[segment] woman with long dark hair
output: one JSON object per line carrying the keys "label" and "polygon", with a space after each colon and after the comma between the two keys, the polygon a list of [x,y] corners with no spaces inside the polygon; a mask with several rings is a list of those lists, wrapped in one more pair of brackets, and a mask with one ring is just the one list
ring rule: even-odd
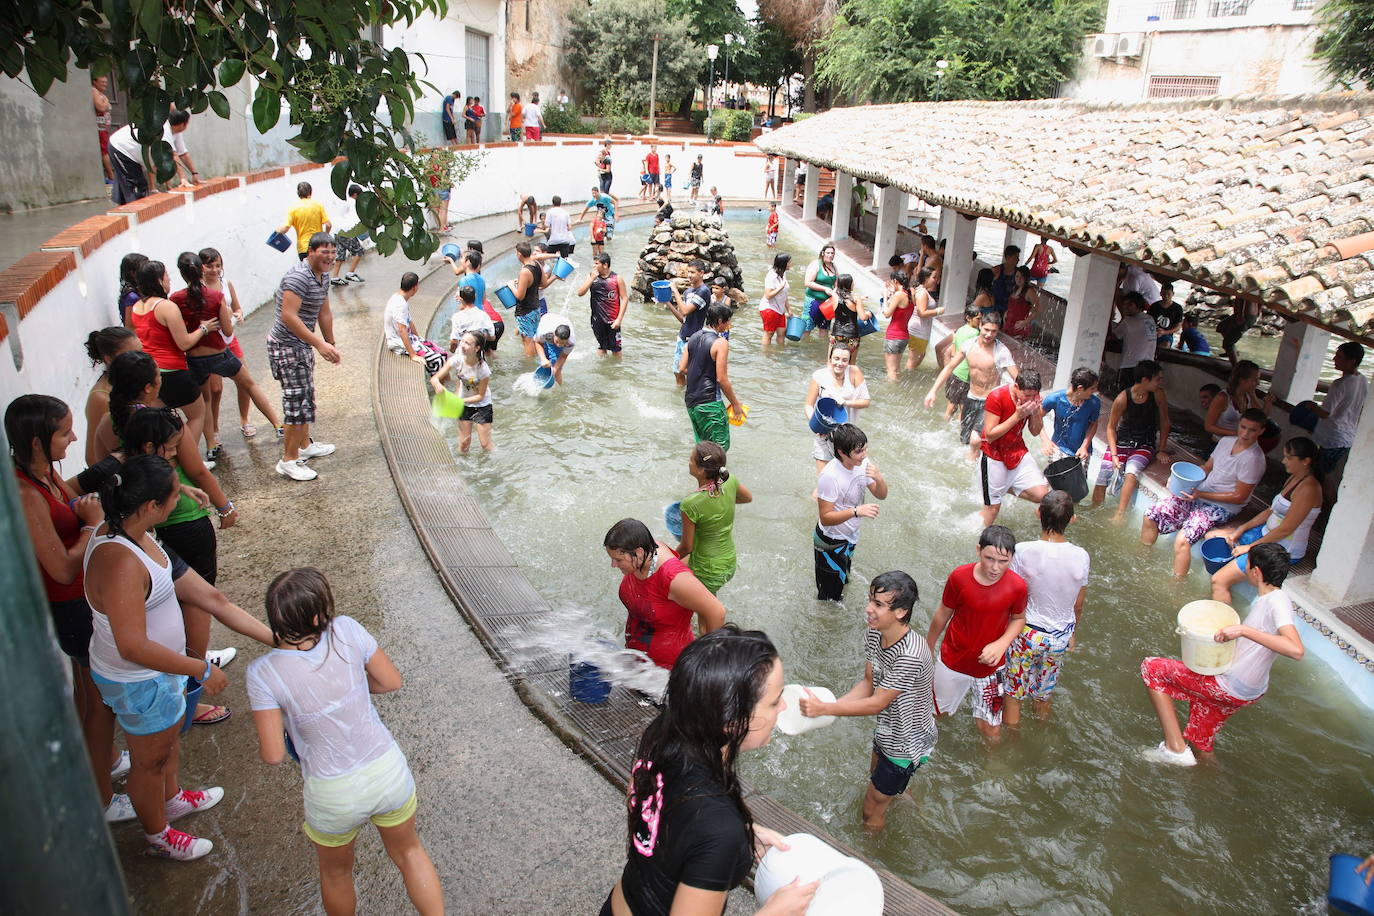
{"label": "woman with long dark hair", "polygon": [[137,289],[137,271],[149,260],[145,255],[138,253],[130,253],[125,255],[121,261],[119,294],[117,303],[121,324],[129,330],[133,330],[130,318],[130,308],[142,298]]}
{"label": "woman with long dark hair", "polygon": [[1267,413],[1274,400],[1272,393],[1261,397],[1258,392],[1258,386],[1261,380],[1261,372],[1258,364],[1249,360],[1239,360],[1233,369],[1224,392],[1213,398],[1208,408],[1205,424],[1206,431],[1219,437],[1236,435],[1241,415],[1246,409],[1257,408]]}
{"label": "woman with long dark hair", "polygon": [[90,332],[84,345],[92,366],[103,365],[104,369],[89,393],[85,408],[87,438],[85,456],[87,464],[93,464],[100,459],[97,453],[98,445],[94,433],[108,412],[110,386],[108,374],[109,366],[115,357],[127,351],[140,348],[141,344],[136,334],[128,328],[121,326],[114,326]]}
{"label": "woman with long dark hair", "polygon": [[633,519],[623,519],[611,527],[602,542],[613,566],[623,574],[618,596],[628,611],[625,632],[625,647],[642,651],[659,667],[671,669],[682,651],[694,638],[691,625],[694,614],[703,634],[719,628],[725,621],[725,608],[687,566],[673,554],[660,565],[657,561],[659,545],[643,522]]}
{"label": "woman with long dark hair", "polygon": [[1032,279],[1030,269],[1025,265],[1021,265],[1016,268],[1004,322],[1005,331],[1008,335],[1020,339],[1030,338],[1033,328],[1033,323],[1039,308],[1039,291]]}
{"label": "woman with long dark hair", "polygon": [[128,758],[113,747],[115,717],[102,701],[90,674],[89,647],[92,631],[92,611],[84,596],[82,563],[90,537],[103,516],[97,499],[77,497],[79,488],[61,478],[56,467],[76,440],[70,409],[59,399],[44,395],[22,395],[7,406],[4,422],[21,504],[49,606],[52,621],[61,651],[71,659],[74,701],[107,821],[131,820],[134,812],[127,795],[113,793],[112,779],[129,771]]}
{"label": "woman with long dark hair", "polygon": [[[752,864],[768,847],[789,848],[776,831],[756,825],[743,799],[735,764],[740,753],[765,747],[782,709],[783,668],[775,647],[762,631],[743,631],[728,623],[685,648],[670,675],[662,709],[639,740],[627,800],[627,864],[601,910],[601,916],[717,916],[724,911],[729,891],[743,882]],[[801,916],[810,904],[819,882],[803,885],[796,881],[776,892],[757,913],[769,916]]]}
{"label": "woman with long dark hair", "polygon": [[871,313],[866,307],[863,296],[855,296],[853,289],[853,277],[849,274],[841,274],[836,279],[830,300],[834,305],[830,331],[831,346],[843,345],[851,352],[851,357],[856,356],[860,345],[859,325],[869,320]]}

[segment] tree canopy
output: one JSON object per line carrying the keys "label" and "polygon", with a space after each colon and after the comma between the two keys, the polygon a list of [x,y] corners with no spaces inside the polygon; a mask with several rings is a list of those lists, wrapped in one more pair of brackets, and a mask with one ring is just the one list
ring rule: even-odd
{"label": "tree canopy", "polygon": [[1328,75],[1336,82],[1351,89],[1361,83],[1368,87],[1374,87],[1374,4],[1367,0],[1327,0],[1318,13],[1321,31],[1316,44],[1315,55],[1322,63]]}
{"label": "tree canopy", "polygon": [[662,0],[597,0],[595,5],[574,10],[570,18],[567,57],[571,71],[577,74],[592,96],[607,86],[619,87],[627,99],[641,105],[649,102],[654,35],[660,37],[657,77],[657,90],[660,98],[674,98],[693,89],[701,63],[706,59],[705,50],[691,40],[688,19],[667,13]]}
{"label": "tree canopy", "polygon": [[0,69],[15,79],[24,73],[40,97],[75,69],[96,76],[116,72],[129,100],[129,118],[161,180],[176,174],[170,148],[160,137],[171,107],[230,117],[230,103],[222,90],[250,79],[253,123],[261,133],[278,124],[285,104],[290,123],[300,129],[290,142],[309,161],[324,163],[344,155],[330,175],[334,192],[343,198],[350,180],[363,185],[356,209],[384,255],[401,246],[409,258],[420,258],[437,248],[437,239],[426,231],[423,208],[429,186],[421,165],[405,149],[412,145],[408,130],[423,81],[404,48],[386,49],[365,38],[376,24],[413,23],[421,14],[445,15],[447,0],[121,0],[40,0],[5,3],[0,28]]}
{"label": "tree canopy", "polygon": [[[817,79],[856,98],[880,102],[964,98],[997,100],[1039,98],[1053,95],[1058,85],[1072,75],[1080,57],[1083,37],[1101,27],[1103,0],[929,0],[850,0],[839,9],[829,32],[818,39]],[[936,62],[942,58],[950,63],[943,77],[937,76]]]}

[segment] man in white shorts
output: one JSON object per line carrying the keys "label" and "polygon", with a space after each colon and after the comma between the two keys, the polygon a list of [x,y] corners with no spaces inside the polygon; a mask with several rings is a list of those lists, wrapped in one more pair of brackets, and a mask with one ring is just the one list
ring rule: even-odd
{"label": "man in white shorts", "polygon": [[949,716],[957,711],[968,691],[973,690],[972,712],[980,732],[991,742],[1000,739],[1002,716],[1003,675],[1008,647],[1024,627],[1028,590],[1025,581],[1009,568],[1015,553],[1015,537],[1008,528],[999,525],[987,527],[980,537],[976,562],[956,568],[947,579],[941,601],[932,618],[927,637],[933,655],[943,632],[934,678],[936,715]]}
{"label": "man in white shorts", "polygon": [[1028,424],[1032,435],[1038,437],[1043,429],[1043,411],[1040,399],[1041,380],[1038,371],[1028,369],[1021,372],[1013,382],[993,390],[985,400],[979,458],[975,463],[974,484],[982,499],[982,519],[985,526],[992,525],[998,514],[1003,497],[1009,492],[1038,504],[1049,490],[1048,483],[1033,459],[1029,458],[1023,432]]}

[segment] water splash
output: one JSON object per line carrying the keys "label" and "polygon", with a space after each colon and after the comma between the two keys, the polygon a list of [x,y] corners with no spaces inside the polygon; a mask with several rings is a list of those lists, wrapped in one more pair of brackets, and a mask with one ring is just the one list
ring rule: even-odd
{"label": "water splash", "polygon": [[528,667],[536,661],[551,655],[567,655],[570,663],[585,662],[596,666],[608,682],[642,692],[656,701],[665,693],[669,671],[658,666],[641,651],[623,648],[602,633],[594,630],[590,611],[572,608],[546,614],[537,628],[514,630],[506,634],[513,644],[512,659],[518,667]]}
{"label": "water splash", "polygon": [[512,388],[515,393],[531,397],[540,397],[547,389],[539,382],[535,380],[533,371],[518,376],[512,384]]}

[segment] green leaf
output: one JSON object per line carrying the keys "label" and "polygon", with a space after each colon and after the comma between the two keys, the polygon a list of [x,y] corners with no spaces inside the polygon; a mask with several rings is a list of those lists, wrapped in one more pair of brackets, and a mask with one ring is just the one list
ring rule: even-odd
{"label": "green leaf", "polygon": [[176,168],[174,156],[170,144],[163,140],[159,140],[148,149],[155,168],[158,180],[165,182],[170,180],[176,175]]}
{"label": "green leaf", "polygon": [[227,99],[222,92],[216,91],[211,91],[208,95],[209,105],[216,115],[223,119],[230,119],[230,107]]}
{"label": "green leaf", "polygon": [[161,0],[132,0],[133,8],[139,27],[147,39],[156,39],[162,20],[163,11]]}
{"label": "green leaf", "polygon": [[218,69],[218,82],[223,87],[232,87],[240,81],[245,71],[245,61],[231,58],[221,62]]}
{"label": "green leaf", "polygon": [[339,199],[346,199],[350,175],[350,167],[348,159],[344,159],[334,165],[331,171],[331,188]]}
{"label": "green leaf", "polygon": [[252,108],[254,125],[260,133],[266,133],[277,124],[280,116],[281,102],[281,96],[268,85],[263,84],[258,87],[253,101]]}

